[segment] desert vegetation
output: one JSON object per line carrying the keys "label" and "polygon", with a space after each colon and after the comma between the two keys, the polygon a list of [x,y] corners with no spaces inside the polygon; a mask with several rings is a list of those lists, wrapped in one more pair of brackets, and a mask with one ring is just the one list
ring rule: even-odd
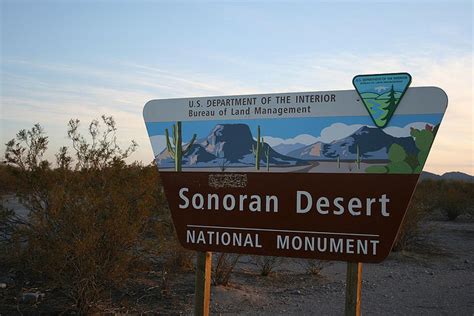
{"label": "desert vegetation", "polygon": [[86,136],[80,133],[78,120],[69,120],[67,136],[71,143],[71,148],[63,147],[57,152],[55,164],[43,158],[48,146],[48,138],[38,123],[29,130],[22,130],[6,144],[5,163],[2,167],[2,193],[13,195],[27,212],[27,216],[20,216],[2,205],[1,216],[3,258],[13,266],[16,273],[32,276],[42,281],[72,302],[72,309],[82,313],[88,312],[102,300],[113,289],[117,289],[137,273],[144,270],[151,261],[147,259],[158,247],[160,220],[163,216],[163,198],[158,185],[159,181],[155,168],[137,163],[126,164],[125,160],[134,152],[136,145],[133,141],[124,150],[117,144],[116,127],[113,118],[104,116],[99,120],[92,121],[88,127]]}
{"label": "desert vegetation", "polygon": [[[177,242],[155,164],[127,163],[138,145],[132,141],[123,149],[117,142],[117,127],[112,117],[103,116],[85,127],[83,134],[79,120],[69,120],[67,135],[70,145],[59,149],[53,162],[44,158],[48,147],[48,138],[39,123],[28,130],[20,130],[14,139],[5,144],[5,156],[0,168],[0,192],[2,199],[0,210],[0,269],[2,276],[10,276],[10,281],[0,281],[8,287],[1,292],[0,305],[9,311],[38,311],[49,312],[68,311],[78,313],[113,311],[144,311],[135,306],[155,300],[161,302],[163,311],[169,306],[180,307],[170,294],[174,289],[182,300],[186,300],[184,292],[172,288],[179,285],[178,276],[182,276],[189,285],[185,290],[192,293],[193,285],[194,253],[183,249]],[[452,221],[460,217],[472,219],[474,200],[474,184],[460,181],[426,180],[419,183],[394,246],[395,251],[408,249],[422,232],[422,223],[428,219]],[[213,284],[225,286],[232,283],[232,275],[242,257],[234,254],[215,254],[213,262]],[[270,278],[280,270],[281,258],[256,256],[252,258],[256,277]],[[301,273],[317,275],[328,266],[327,262],[316,260],[301,260]],[[416,168],[425,157],[417,157],[417,163],[411,163],[407,156],[394,147],[391,151],[394,167],[407,164]],[[26,213],[20,214],[8,206],[11,200],[16,201]],[[179,148],[168,140],[168,145],[179,153],[186,149]],[[179,125],[172,134],[179,139]],[[423,135],[416,134],[421,146],[426,143],[421,141]],[[26,297],[33,297],[33,303],[28,306]],[[412,132],[428,134],[433,132],[427,130]],[[45,294],[49,304],[42,304]],[[256,148],[257,162],[260,151]],[[125,309],[110,309],[119,306]]]}

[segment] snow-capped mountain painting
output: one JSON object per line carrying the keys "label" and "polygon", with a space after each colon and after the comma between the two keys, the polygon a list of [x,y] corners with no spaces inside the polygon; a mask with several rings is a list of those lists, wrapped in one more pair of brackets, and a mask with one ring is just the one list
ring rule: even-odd
{"label": "snow-capped mountain painting", "polygon": [[[241,172],[330,172],[341,173],[354,172],[358,173],[371,172],[398,172],[405,173],[416,172],[424,163],[424,152],[431,144],[442,115],[416,115],[394,116],[390,125],[385,128],[376,127],[367,116],[346,118],[335,117],[301,118],[297,119],[232,121],[217,122],[213,121],[190,121],[182,123],[182,132],[181,165],[182,171]],[[149,131],[156,162],[161,171],[174,171],[177,157],[175,152],[168,152],[167,137],[172,150],[175,145],[171,131],[174,122],[169,123],[148,123],[147,127]]]}
{"label": "snow-capped mountain painting", "polygon": [[[249,126],[245,124],[217,124],[210,132],[208,136],[197,141],[183,157],[183,167],[219,167],[226,166],[239,167],[254,166],[256,158],[252,150],[257,147],[257,141],[253,139]],[[262,144],[262,152],[268,151],[268,162],[270,166],[292,166],[306,164],[303,160],[293,157],[289,157],[279,153],[266,143]],[[174,160],[166,148],[155,158],[159,167],[166,168],[172,168],[174,165]],[[266,157],[263,153],[260,157],[261,163],[266,163]]]}
{"label": "snow-capped mountain painting", "polygon": [[344,138],[333,141],[329,143],[318,142],[290,152],[286,154],[291,157],[307,160],[333,160],[338,158],[344,160],[352,160],[357,159],[357,150],[359,150],[360,159],[373,160],[389,160],[388,151],[391,145],[396,144],[400,145],[410,154],[417,154],[417,149],[413,138],[409,136],[405,137],[396,137],[386,134],[381,128],[363,126],[352,134]]}

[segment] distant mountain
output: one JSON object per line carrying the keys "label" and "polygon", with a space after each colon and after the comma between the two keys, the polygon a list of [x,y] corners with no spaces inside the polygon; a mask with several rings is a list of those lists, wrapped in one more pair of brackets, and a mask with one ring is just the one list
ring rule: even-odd
{"label": "distant mountain", "polygon": [[401,145],[408,154],[415,154],[418,152],[412,137],[402,137],[398,138],[385,133],[382,129],[364,126],[347,137],[328,143],[317,142],[317,143],[292,151],[287,154],[288,156],[306,160],[334,160],[338,157],[342,160],[348,159],[353,160],[357,158],[357,146],[359,149],[359,153],[362,159],[379,160],[388,160],[388,150],[391,145],[395,143]]}
{"label": "distant mountain", "polygon": [[470,182],[474,183],[474,176],[469,175],[465,173],[459,172],[449,172],[442,174],[444,175],[439,175],[432,173],[424,171],[423,171],[420,177],[421,180],[454,180],[459,181]]}
{"label": "distant mountain", "polygon": [[424,171],[423,171],[420,176],[420,180],[440,180],[441,178],[441,176],[430,172]]}
{"label": "distant mountain", "polygon": [[455,180],[469,182],[474,182],[474,176],[469,175],[465,173],[459,172],[447,172],[442,175],[441,178],[447,180]]}
{"label": "distant mountain", "polygon": [[285,155],[292,151],[302,148],[306,146],[305,144],[297,143],[293,144],[280,144],[273,147],[274,150],[280,153]]}
{"label": "distant mountain", "polygon": [[327,158],[324,152],[323,153],[324,146],[327,144],[320,142],[316,142],[316,143],[297,149],[286,154],[288,155],[288,156],[306,160],[312,160],[323,159]]}
{"label": "distant mountain", "polygon": [[[217,124],[210,132],[208,136],[199,140],[192,146],[191,150],[184,155],[182,159],[182,167],[218,167],[223,165],[228,166],[251,166],[255,165],[255,156],[252,151],[252,147],[256,147],[257,142],[253,138],[252,134],[247,124]],[[266,157],[264,153],[268,148],[269,160],[270,166],[288,166],[306,164],[303,160],[296,158],[283,155],[277,152],[267,144],[264,143],[260,155],[260,161],[263,167],[266,162]],[[175,163],[166,149],[156,156],[156,161],[160,167],[173,167]],[[186,144],[182,147],[186,148]]]}

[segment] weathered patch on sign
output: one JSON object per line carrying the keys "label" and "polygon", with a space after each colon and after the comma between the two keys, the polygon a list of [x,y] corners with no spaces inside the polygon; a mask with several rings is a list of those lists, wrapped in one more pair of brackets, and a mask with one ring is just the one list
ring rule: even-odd
{"label": "weathered patch on sign", "polygon": [[424,165],[447,105],[447,97],[439,87],[409,88],[392,118],[383,129],[376,126],[360,102],[356,91],[335,91],[157,100],[148,102],[144,110],[145,121],[180,243],[187,249],[364,262],[378,262],[384,259],[390,251],[420,173]]}
{"label": "weathered patch on sign", "polygon": [[208,179],[208,183],[210,187],[215,188],[245,188],[247,185],[247,174],[226,174],[209,174]]}

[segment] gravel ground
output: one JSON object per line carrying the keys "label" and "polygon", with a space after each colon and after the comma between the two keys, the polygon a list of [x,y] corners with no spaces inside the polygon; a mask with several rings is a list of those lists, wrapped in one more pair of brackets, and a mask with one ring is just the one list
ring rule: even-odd
{"label": "gravel ground", "polygon": [[[474,222],[447,222],[437,221],[427,223],[424,228],[426,237],[421,239],[408,251],[393,253],[382,264],[363,264],[362,303],[362,315],[474,315]],[[260,276],[250,257],[243,257],[236,269],[236,273],[232,276],[231,285],[226,287],[218,286],[212,288],[211,308],[213,314],[266,315],[342,315],[344,311],[346,264],[342,262],[334,262],[317,276],[305,273],[300,261],[288,258],[273,275],[266,277]]]}

